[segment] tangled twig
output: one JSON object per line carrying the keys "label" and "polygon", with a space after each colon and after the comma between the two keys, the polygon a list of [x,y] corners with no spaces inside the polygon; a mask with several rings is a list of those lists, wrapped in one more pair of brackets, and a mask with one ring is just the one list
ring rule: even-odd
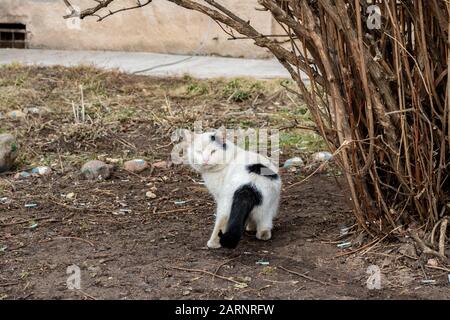
{"label": "tangled twig", "polygon": [[419,247],[423,254],[427,254],[435,256],[444,261],[446,260],[446,259],[445,255],[441,255],[440,252],[438,252],[432,249],[428,246],[425,243],[418,235],[417,232],[413,231],[410,231],[410,235],[415,241]]}

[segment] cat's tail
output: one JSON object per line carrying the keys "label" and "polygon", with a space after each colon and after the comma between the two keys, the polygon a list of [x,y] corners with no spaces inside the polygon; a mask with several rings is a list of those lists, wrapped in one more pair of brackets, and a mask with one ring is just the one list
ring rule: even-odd
{"label": "cat's tail", "polygon": [[230,216],[228,223],[226,233],[219,232],[220,242],[221,246],[227,248],[236,248],[244,232],[246,220],[254,207],[260,205],[262,202],[262,195],[253,184],[245,184],[234,192]]}

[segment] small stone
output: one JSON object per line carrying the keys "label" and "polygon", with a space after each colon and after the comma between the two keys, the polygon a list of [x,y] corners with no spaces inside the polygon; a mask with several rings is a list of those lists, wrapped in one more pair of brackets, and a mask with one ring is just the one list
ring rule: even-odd
{"label": "small stone", "polygon": [[44,107],[28,107],[30,108],[25,108],[24,111],[25,114],[39,115],[43,115],[44,114],[49,113],[49,109],[48,109]]}
{"label": "small stone", "polygon": [[0,134],[0,173],[8,170],[12,167],[14,162],[17,157],[18,152],[15,138],[10,134]]}
{"label": "small stone", "polygon": [[86,163],[85,163],[81,169],[81,172],[87,179],[92,180],[97,180],[107,179],[111,176],[111,172],[113,168],[113,166],[98,160],[92,160]]}
{"label": "small stone", "polygon": [[27,178],[31,176],[31,174],[25,171],[21,172],[19,172],[14,175],[14,179],[23,179]]}
{"label": "small stone", "polygon": [[304,165],[304,161],[299,157],[295,157],[290,159],[289,159],[284,163],[283,167],[287,169],[287,168],[296,167],[300,167]]}
{"label": "small stone", "polygon": [[47,166],[38,166],[40,167],[33,168],[31,172],[33,174],[41,176],[47,175],[51,173],[51,168]]}
{"label": "small stone", "polygon": [[436,267],[438,266],[438,262],[437,259],[430,259],[427,261],[427,265],[431,266]]}
{"label": "small stone", "polygon": [[12,111],[8,113],[8,117],[14,119],[18,119],[26,117],[26,114],[20,110],[15,110],[13,111]]}
{"label": "small stone", "polygon": [[234,284],[234,287],[241,289],[247,288],[248,286],[248,284],[246,283],[238,283]]}
{"label": "small stone", "polygon": [[240,282],[247,283],[251,282],[252,278],[248,276],[243,276],[245,277],[236,277],[236,280]]}
{"label": "small stone", "polygon": [[164,169],[169,167],[169,163],[166,161],[161,161],[153,163],[153,167],[160,169]]}
{"label": "small stone", "polygon": [[26,114],[39,114],[39,108],[33,107],[29,107],[31,108],[25,108],[24,111]]}
{"label": "small stone", "polygon": [[182,292],[183,296],[185,296],[190,295],[191,291],[189,290],[185,290]]}
{"label": "small stone", "polygon": [[135,173],[139,173],[143,171],[149,167],[148,163],[144,160],[140,159],[133,159],[135,160],[131,160],[124,163],[124,166],[125,170]]}
{"label": "small stone", "polygon": [[108,156],[105,160],[110,163],[115,164],[119,164],[122,160],[118,158],[108,158]]}
{"label": "small stone", "polygon": [[67,194],[66,197],[68,199],[73,199],[75,197],[75,193],[71,192]]}
{"label": "small stone", "polygon": [[328,152],[324,151],[321,152],[313,153],[312,158],[314,162],[323,162],[332,160],[333,158],[332,154]]}
{"label": "small stone", "polygon": [[146,197],[152,199],[156,198],[157,197],[156,194],[152,193],[154,192],[149,191],[147,192],[146,193]]}

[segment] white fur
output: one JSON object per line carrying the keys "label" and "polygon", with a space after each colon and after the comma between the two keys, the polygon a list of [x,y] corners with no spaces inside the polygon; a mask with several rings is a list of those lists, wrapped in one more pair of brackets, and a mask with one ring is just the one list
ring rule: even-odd
{"label": "white fur", "polygon": [[[261,155],[241,148],[223,138],[224,133],[220,131],[199,134],[183,131],[183,137],[188,142],[187,153],[189,163],[196,171],[200,172],[208,189],[215,199],[217,207],[215,227],[207,244],[208,248],[220,248],[219,230],[225,233],[229,218],[234,194],[237,189],[246,184],[252,183],[262,195],[262,204],[254,208],[248,218],[246,227],[247,231],[256,231],[256,237],[261,240],[267,240],[271,238],[272,223],[273,219],[277,214],[280,196],[281,184],[281,179],[272,179],[256,174],[248,172],[246,165],[261,163],[277,174],[279,169],[267,158]],[[221,147],[224,140],[227,145],[226,151]],[[216,136],[216,142],[211,141],[212,134]]]}

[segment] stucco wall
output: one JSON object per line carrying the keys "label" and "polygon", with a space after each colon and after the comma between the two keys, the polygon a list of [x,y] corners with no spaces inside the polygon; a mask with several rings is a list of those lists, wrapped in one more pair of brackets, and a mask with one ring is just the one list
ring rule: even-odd
{"label": "stucco wall", "polygon": [[[223,32],[217,24],[209,18],[199,13],[184,9],[164,0],[155,0],[147,7],[114,15],[101,22],[96,22],[96,18],[85,18],[77,28],[76,22],[64,20],[62,16],[67,13],[66,8],[62,0],[0,0],[0,23],[21,23],[26,24],[29,35],[29,48],[73,49],[133,51],[143,51],[164,53],[183,54],[217,55],[238,57],[263,58],[271,56],[266,50],[256,47],[251,40],[226,40],[229,36]],[[264,33],[270,33],[273,27],[272,19],[268,13],[254,10],[257,5],[257,0],[223,0],[223,4],[237,12]],[[96,3],[92,0],[72,0],[71,3],[82,8]],[[116,0],[122,6],[135,3],[135,0]]]}

